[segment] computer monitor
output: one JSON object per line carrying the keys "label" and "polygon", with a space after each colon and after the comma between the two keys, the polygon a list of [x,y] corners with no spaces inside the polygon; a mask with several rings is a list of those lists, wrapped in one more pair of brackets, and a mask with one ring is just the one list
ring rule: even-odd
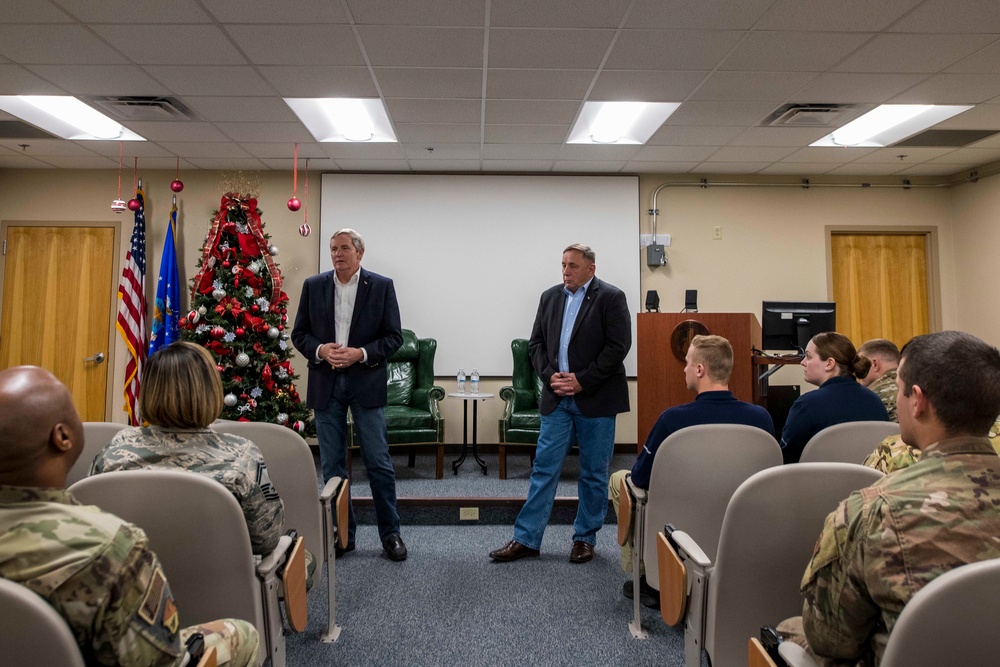
{"label": "computer monitor", "polygon": [[818,333],[836,330],[836,304],[832,302],[792,302],[764,301],[762,307],[762,344],[765,350],[796,350],[803,352],[810,339]]}

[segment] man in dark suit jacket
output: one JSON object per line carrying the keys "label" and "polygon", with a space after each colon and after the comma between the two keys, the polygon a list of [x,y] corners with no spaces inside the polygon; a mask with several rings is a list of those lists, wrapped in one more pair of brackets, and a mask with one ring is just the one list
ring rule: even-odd
{"label": "man in dark suit jacket", "polygon": [[[365,249],[362,237],[355,230],[343,229],[332,235],[330,246],[334,269],[309,278],[305,281],[292,333],[293,344],[307,360],[309,368],[307,406],[314,409],[324,481],[336,476],[347,478],[347,409],[350,408],[372,492],[383,549],[391,560],[404,560],[408,552],[400,536],[394,471],[389,453],[383,409],[387,401],[387,361],[402,344],[400,316],[392,279],[361,269],[360,264]],[[350,506],[348,544],[338,555],[355,548],[356,517]]]}
{"label": "man in dark suit jacket", "polygon": [[563,283],[542,293],[529,344],[532,365],[545,385],[540,401],[541,427],[528,497],[516,520],[513,541],[490,553],[492,560],[507,561],[538,555],[543,535],[551,511],[563,462],[574,441],[579,442],[581,471],[578,486],[579,501],[569,561],[580,564],[592,560],[596,534],[604,522],[608,501],[607,486],[610,460],[613,453],[616,414],[629,411],[629,396],[623,361],[631,346],[631,318],[624,292],[595,277],[595,253],[586,245],[574,244],[565,249],[562,259]]}

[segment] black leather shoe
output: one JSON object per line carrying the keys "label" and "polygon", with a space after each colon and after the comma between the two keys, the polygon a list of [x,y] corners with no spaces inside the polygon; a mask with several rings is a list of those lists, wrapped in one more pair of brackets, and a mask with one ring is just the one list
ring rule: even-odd
{"label": "black leather shoe", "polygon": [[406,560],[408,554],[407,549],[399,534],[393,534],[383,540],[383,548],[388,558],[394,561],[402,561]]}
{"label": "black leather shoe", "polygon": [[[645,575],[640,577],[640,604],[648,608],[654,609],[658,609],[660,605],[659,591],[657,591],[647,584]],[[624,583],[622,591],[623,595],[630,600],[633,599],[633,581],[630,579]]]}
{"label": "black leather shoe", "polygon": [[594,546],[588,543],[581,541],[574,541],[573,544],[570,555],[570,562],[575,563],[584,563],[593,559],[594,555]]}
{"label": "black leather shoe", "polygon": [[356,547],[354,542],[348,542],[347,546],[342,548],[338,545],[335,546],[335,558],[340,558],[345,554],[354,551]]}
{"label": "black leather shoe", "polygon": [[539,557],[539,551],[528,547],[516,541],[512,540],[500,548],[490,552],[489,557],[495,561],[504,562],[512,561],[527,557]]}

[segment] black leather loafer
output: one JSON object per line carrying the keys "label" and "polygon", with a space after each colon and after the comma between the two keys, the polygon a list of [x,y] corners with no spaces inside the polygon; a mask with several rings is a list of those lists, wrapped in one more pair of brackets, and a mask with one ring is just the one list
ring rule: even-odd
{"label": "black leather loafer", "polygon": [[383,548],[388,558],[394,561],[402,561],[406,560],[408,554],[407,549],[399,534],[393,534],[383,540]]}

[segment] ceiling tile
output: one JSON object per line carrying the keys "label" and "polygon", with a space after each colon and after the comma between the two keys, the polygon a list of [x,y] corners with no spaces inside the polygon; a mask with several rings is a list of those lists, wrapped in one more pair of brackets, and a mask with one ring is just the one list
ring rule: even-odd
{"label": "ceiling tile", "polygon": [[270,123],[252,122],[215,122],[216,127],[235,142],[254,142],[265,136],[271,141],[281,142],[286,141],[290,143],[299,142],[310,142],[314,139],[307,129],[299,122],[274,122]]}
{"label": "ceiling tile", "polygon": [[496,27],[592,28],[617,28],[621,22],[628,2],[610,2],[606,0],[548,0],[541,2],[534,0],[491,0],[490,25]]}
{"label": "ceiling tile", "polygon": [[341,2],[331,2],[327,0],[282,0],[279,6],[271,2],[248,2],[244,0],[213,0],[205,7],[221,23],[264,23],[269,24],[292,23],[349,23]]}
{"label": "ceiling tile", "polygon": [[287,66],[263,66],[258,68],[261,74],[274,89],[283,97],[377,97],[378,93],[368,67]]}
{"label": "ceiling tile", "polygon": [[951,73],[994,73],[1000,70],[1000,39],[998,41],[949,67],[947,71]]}
{"label": "ceiling tile", "polygon": [[484,171],[497,172],[539,173],[550,172],[554,164],[552,160],[486,160],[484,159],[482,163]]}
{"label": "ceiling tile", "polygon": [[208,23],[211,19],[195,0],[159,0],[143,3],[139,7],[133,0],[103,0],[97,3],[90,0],[57,0],[62,7],[80,21],[94,23],[126,23],[130,24],[143,23]]}
{"label": "ceiling tile", "polygon": [[484,145],[482,153],[484,160],[512,160],[517,159],[548,160],[550,163],[560,155],[560,144],[506,144],[494,143]]}
{"label": "ceiling tile", "polygon": [[773,162],[779,161],[797,149],[790,147],[773,147],[727,146],[719,149],[705,160],[711,162],[758,162],[762,161]]}
{"label": "ceiling tile", "polygon": [[61,11],[55,3],[45,2],[25,2],[21,0],[0,0],[0,14],[3,18],[4,23],[20,24],[31,23],[65,23],[72,22],[73,18]]}
{"label": "ceiling tile", "polygon": [[283,100],[275,96],[265,97],[211,97],[189,96],[184,99],[185,104],[206,121],[273,122],[299,122],[294,113]]}
{"label": "ceiling tile", "polygon": [[502,69],[490,68],[487,73],[487,87],[486,98],[491,99],[547,99],[551,100],[570,99],[578,100],[584,97],[596,74],[596,70]]}
{"label": "ceiling tile", "polygon": [[175,154],[155,142],[147,141],[120,142],[116,141],[88,141],[84,142],[65,142],[79,144],[92,151],[118,160],[120,146],[122,149],[126,160],[135,157],[143,158],[156,157],[168,157],[175,161]]}
{"label": "ceiling tile", "polygon": [[627,161],[637,155],[643,147],[639,145],[625,145],[619,146],[582,144],[567,144],[562,146],[558,156],[560,162],[580,160],[611,161]]}
{"label": "ceiling tile", "polygon": [[68,65],[91,64],[123,64],[127,61],[105,42],[80,25],[51,25],[34,26],[29,29],[19,25],[0,25],[0,54],[16,62],[27,64],[64,64]]}
{"label": "ceiling tile", "polygon": [[621,33],[605,65],[609,69],[634,70],[712,70],[717,66],[738,41],[743,34],[735,31],[627,30]]}
{"label": "ceiling tile", "polygon": [[646,70],[626,71],[605,69],[601,73],[588,98],[592,100],[610,101],[681,102],[710,74],[703,71],[666,71]]}
{"label": "ceiling tile", "polygon": [[434,160],[479,159],[481,155],[479,143],[470,144],[454,143],[442,144],[435,147],[430,147],[422,143],[416,144],[404,144],[403,149],[407,158],[411,160]]}
{"label": "ceiling tile", "polygon": [[995,129],[1000,130],[1000,104],[982,104],[957,115],[935,126],[935,129]]}
{"label": "ceiling tile", "polygon": [[374,71],[383,96],[387,98],[399,97],[408,98],[469,98],[480,99],[482,95],[482,68],[393,68],[377,67]]}
{"label": "ceiling tile", "polygon": [[700,102],[696,101],[683,103],[667,120],[667,125],[694,125],[747,126],[757,124],[772,112],[776,105],[771,103],[753,103],[735,102],[731,103],[711,102]]}
{"label": "ceiling tile", "polygon": [[480,171],[480,162],[477,160],[430,160],[408,160],[413,171],[424,172],[447,172]]}
{"label": "ceiling tile", "polygon": [[224,27],[234,43],[238,45],[254,65],[296,65],[357,66],[366,65],[351,26],[330,24],[288,25],[249,25],[231,24]]}
{"label": "ceiling tile", "polygon": [[928,0],[888,29],[892,31],[925,33],[934,32],[965,33],[1000,33],[1000,14],[995,3],[990,0]]}
{"label": "ceiling tile", "polygon": [[929,164],[925,163],[901,170],[897,175],[918,176],[948,176],[953,174],[956,170],[954,165],[938,164]]}
{"label": "ceiling tile", "polygon": [[723,101],[727,100],[751,102],[760,101],[780,102],[786,100],[807,83],[816,77],[818,73],[808,72],[731,72],[719,71],[712,74],[703,85],[690,96],[691,101]]}
{"label": "ceiling tile", "polygon": [[939,157],[928,160],[926,162],[952,164],[968,164],[981,165],[1000,160],[1000,148],[992,148],[988,149],[980,148],[960,148]]}
{"label": "ceiling tile", "polygon": [[182,155],[194,162],[194,158],[248,158],[253,157],[236,143],[228,142],[201,142],[197,141],[187,142],[164,141],[160,143],[162,147],[178,155]]}
{"label": "ceiling tile", "polygon": [[221,29],[214,25],[131,25],[128,30],[122,30],[116,25],[99,24],[91,26],[95,31],[137,64],[227,65],[244,64],[245,60]]}
{"label": "ceiling tile", "polygon": [[[92,157],[96,154],[81,142],[72,142],[59,139],[0,139],[0,145],[15,153],[33,157],[60,156],[81,156]],[[144,142],[129,142],[129,144],[136,143],[146,143]],[[117,159],[117,148],[115,154]],[[116,147],[119,142],[115,142]],[[26,144],[26,148],[21,147]]]}
{"label": "ceiling tile", "polygon": [[569,101],[538,101],[486,100],[486,123],[505,124],[566,124],[571,123],[580,107],[580,103]]}
{"label": "ceiling tile", "polygon": [[[955,147],[923,147],[899,146],[874,149],[869,153],[856,159],[854,163],[888,163],[898,164],[902,167],[909,166],[913,164],[923,162],[955,152]],[[901,154],[905,158],[899,158]]]}
{"label": "ceiling tile", "polygon": [[728,144],[735,146],[743,146],[774,147],[778,146],[797,147],[807,146],[829,133],[829,128],[768,127],[752,127],[746,129]]}
{"label": "ceiling tile", "polygon": [[180,122],[176,121],[154,122],[139,121],[126,123],[127,127],[149,141],[213,142],[220,143],[225,142],[228,138],[217,129],[213,124],[201,122]]}
{"label": "ceiling tile", "polygon": [[0,64],[0,94],[7,95],[42,95],[65,94],[69,91],[67,91],[41,78],[19,65],[6,65]]}
{"label": "ceiling tile", "polygon": [[569,133],[570,124],[495,124],[487,123],[485,127],[485,142],[490,143],[541,143],[546,144],[555,143],[560,144],[565,141]]}
{"label": "ceiling tile", "polygon": [[54,167],[61,169],[111,169],[118,166],[117,161],[107,157],[93,155],[89,156],[51,156],[40,158],[44,162]]}
{"label": "ceiling tile", "polygon": [[696,168],[695,172],[701,174],[745,174],[756,173],[770,165],[770,163],[766,162],[739,163],[727,162],[703,162]]}
{"label": "ceiling tile", "polygon": [[755,29],[766,30],[827,31],[847,31],[866,32],[882,30],[924,0],[881,0],[874,2],[867,0],[840,0],[833,2],[826,0],[777,0],[754,26]]}
{"label": "ceiling tile", "polygon": [[366,171],[379,172],[405,172],[409,171],[409,165],[407,161],[403,160],[350,159],[339,159],[335,161],[341,170],[347,171],[368,172]]}
{"label": "ceiling tile", "polygon": [[865,103],[878,104],[883,103],[927,78],[926,74],[845,73],[827,72],[820,75],[806,84],[794,94],[794,99],[806,103]]}
{"label": "ceiling tile", "polygon": [[148,75],[142,68],[132,65],[30,65],[26,67],[37,75],[50,81],[64,89],[68,93],[76,95],[112,95],[155,96],[168,95],[172,92],[169,88]]}
{"label": "ceiling tile", "polygon": [[343,159],[382,159],[386,160],[395,159],[404,159],[405,157],[402,146],[397,143],[386,143],[368,144],[332,142],[321,144],[321,148],[327,156],[339,162]]}
{"label": "ceiling tile", "polygon": [[346,0],[354,21],[358,24],[432,26],[469,26],[480,27],[485,25],[486,7],[485,0],[409,0],[402,2],[395,0]]}
{"label": "ceiling tile", "polygon": [[[254,157],[274,161],[287,160],[287,169],[291,171],[294,161],[294,146],[289,146],[288,142],[240,142],[241,147]],[[299,170],[304,169],[304,162],[306,158],[310,158],[310,169],[316,169],[315,160],[324,159],[328,157],[319,143],[300,142],[298,146],[299,162]]]}
{"label": "ceiling tile", "polygon": [[893,98],[891,102],[898,103],[925,104],[974,104],[987,101],[1000,94],[1000,73],[982,74],[954,74],[946,73],[934,75]]}
{"label": "ceiling tile", "polygon": [[637,0],[627,22],[628,28],[647,28],[700,29],[704,28],[746,30],[752,28],[774,0],[748,0],[737,2],[722,0]]}
{"label": "ceiling tile", "polygon": [[480,119],[482,106],[480,100],[432,100],[410,99],[391,99],[386,101],[390,118],[397,123],[478,123]]}
{"label": "ceiling tile", "polygon": [[631,158],[635,161],[680,162],[703,161],[715,151],[715,147],[705,146],[645,146]]}
{"label": "ceiling tile", "polygon": [[54,166],[40,160],[24,155],[2,154],[0,157],[0,168],[21,169],[32,169],[37,168],[44,169],[55,168]]}
{"label": "ceiling tile", "polygon": [[627,163],[623,171],[630,173],[686,173],[695,168],[701,163],[697,162],[638,162],[635,161]]}
{"label": "ceiling tile", "polygon": [[258,171],[264,169],[264,164],[260,161],[254,158],[214,158],[192,157],[190,161],[196,168],[208,170],[231,170]]}
{"label": "ceiling tile", "polygon": [[[318,174],[323,172],[339,170],[340,168],[335,160],[328,158],[318,158],[310,160],[310,170]],[[273,170],[288,171],[292,170],[293,161],[273,158],[260,158],[261,162],[269,169]],[[305,204],[306,200],[304,197],[300,200]],[[305,167],[300,163],[300,171]],[[314,205],[318,206],[319,200]]]}
{"label": "ceiling tile", "polygon": [[596,69],[601,63],[614,35],[612,30],[578,29],[563,30],[545,29],[496,28],[490,30],[489,55],[489,67],[495,68],[592,69]]}
{"label": "ceiling tile", "polygon": [[728,127],[724,126],[676,126],[664,125],[652,135],[646,143],[647,146],[661,145],[668,146],[719,146],[727,144],[745,130],[743,126]]}
{"label": "ceiling tile", "polygon": [[165,65],[161,66],[147,66],[143,69],[152,77],[178,95],[234,95],[238,96],[260,94],[268,91],[268,85],[251,66],[197,65]]}
{"label": "ceiling tile", "polygon": [[438,143],[471,143],[479,141],[481,134],[480,125],[476,124],[438,123],[415,124],[409,123],[396,123],[395,128],[399,141],[406,143],[423,143],[427,145],[434,145]]}
{"label": "ceiling tile", "polygon": [[620,173],[627,162],[623,161],[590,161],[558,160],[551,170],[555,173],[578,173],[613,174]]}
{"label": "ceiling tile", "polygon": [[479,28],[452,28],[385,26],[357,26],[372,66],[423,67],[483,67],[483,40],[484,30]]}
{"label": "ceiling tile", "polygon": [[791,162],[781,161],[783,162],[774,163],[757,172],[761,174],[784,175],[788,175],[804,177],[826,173],[826,171],[840,165],[840,163],[834,163],[827,165],[820,163],[809,163]]}
{"label": "ceiling tile", "polygon": [[808,146],[798,150],[786,157],[785,162],[820,163],[846,163],[851,162],[875,150],[874,148],[838,147],[814,147]]}
{"label": "ceiling tile", "polygon": [[895,72],[934,73],[955,63],[994,41],[991,37],[982,35],[909,34],[880,34],[832,69],[836,71],[849,72]]}
{"label": "ceiling tile", "polygon": [[831,175],[875,176],[896,174],[906,167],[902,165],[894,163],[851,163],[830,169],[827,173]]}
{"label": "ceiling tile", "polygon": [[868,40],[871,35],[866,33],[845,33],[753,31],[744,38],[720,66],[722,70],[750,71],[755,70],[771,71],[822,72],[833,66]]}

